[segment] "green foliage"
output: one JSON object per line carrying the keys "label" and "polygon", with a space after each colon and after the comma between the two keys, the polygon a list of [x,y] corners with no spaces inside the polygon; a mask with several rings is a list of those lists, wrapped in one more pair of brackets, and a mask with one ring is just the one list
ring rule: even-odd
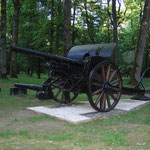
{"label": "green foliage", "polygon": [[[24,47],[34,49],[48,53],[50,50],[50,33],[52,29],[51,24],[52,22],[53,24],[54,35],[53,52],[56,55],[63,55],[63,30],[64,26],[63,11],[64,7],[63,5],[63,1],[59,0],[54,0],[54,17],[52,21],[51,16],[51,0],[47,1],[41,0],[20,0],[21,4],[19,23],[19,38],[18,45]],[[132,70],[134,64],[134,60],[137,44],[139,30],[140,24],[144,3],[144,1],[140,0],[135,1],[133,0],[126,0],[121,3],[121,8],[119,12],[119,2],[117,5],[118,29],[119,45],[118,43],[119,51],[119,60],[118,64],[121,71],[125,76],[129,74],[129,70]],[[87,0],[87,9],[89,26],[91,31],[91,34],[94,39],[95,43],[108,43],[113,42],[113,30],[111,12],[111,2],[108,4],[109,1],[100,0],[95,0],[91,1]],[[84,44],[88,44],[92,43],[90,38],[88,32],[86,17],[86,13],[84,3],[84,1],[79,0],[75,0],[72,4],[72,16],[71,20],[72,24],[72,34],[74,31],[74,45]],[[11,45],[13,20],[14,6],[12,0],[7,0],[7,50],[7,70],[9,70],[10,52],[9,46]],[[18,68],[22,71],[27,72],[28,68],[32,68],[34,72],[37,71],[37,60],[26,57],[22,55],[18,55]],[[149,60],[148,56],[150,52],[150,45],[149,47],[150,36],[148,36],[147,44],[146,48],[144,65],[143,69],[149,66]],[[131,54],[130,59],[131,57],[132,62],[125,60],[126,54]],[[75,8],[75,24],[73,27],[73,10]],[[40,68],[44,68],[44,63],[42,63]],[[45,68],[40,71],[45,73]]]}

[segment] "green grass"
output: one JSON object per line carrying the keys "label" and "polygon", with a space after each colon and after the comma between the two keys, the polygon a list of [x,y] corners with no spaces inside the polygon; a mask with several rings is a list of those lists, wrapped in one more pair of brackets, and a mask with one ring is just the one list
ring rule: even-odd
{"label": "green grass", "polygon": [[128,142],[125,137],[128,135],[129,131],[124,130],[116,131],[111,129],[106,131],[105,132],[104,136],[102,136],[101,140],[105,142],[106,145],[123,146],[128,146],[129,145]]}
{"label": "green grass", "polygon": [[[149,88],[150,88],[150,78],[143,78],[142,83],[146,89]],[[121,78],[123,79],[123,86],[128,87],[134,87],[128,84],[129,80],[129,78],[125,77]]]}
{"label": "green grass", "polygon": [[[144,107],[125,114],[114,116],[108,118],[93,120],[88,122],[75,125],[62,120],[59,120],[53,117],[46,115],[33,112],[26,109],[28,107],[54,104],[55,102],[51,100],[45,101],[41,101],[35,98],[35,92],[29,90],[28,95],[12,96],[9,95],[9,88],[12,87],[14,82],[22,83],[20,82],[27,83],[40,84],[46,79],[46,75],[42,75],[42,79],[37,79],[35,74],[34,77],[29,77],[24,74],[20,74],[17,79],[9,78],[9,80],[4,80],[0,79],[0,87],[3,89],[0,93],[0,150],[29,149],[38,150],[47,150],[51,149],[58,150],[73,150],[71,149],[80,150],[100,150],[117,149],[121,150],[130,149],[144,149],[148,150],[150,146],[150,105]],[[84,94],[80,94],[77,100],[87,100],[87,96]],[[146,85],[146,89],[150,87],[150,83],[148,78],[146,78],[143,83]],[[126,85],[128,79],[124,77],[124,84]]]}
{"label": "green grass", "polygon": [[74,140],[76,138],[74,133],[70,134],[62,133],[64,132],[60,133],[58,134],[60,135],[45,135],[37,133],[34,133],[34,134],[26,130],[17,131],[7,130],[5,131],[0,131],[0,137],[4,139],[10,139],[14,137],[19,137],[21,139],[27,139],[25,140],[29,139],[44,140],[50,140],[55,142],[59,142],[69,140]]}
{"label": "green grass", "polygon": [[23,73],[22,73],[18,75],[18,78],[9,78],[8,76],[8,79],[0,79],[0,83],[8,83],[9,84],[20,83],[35,84],[42,84],[44,81],[45,80],[47,79],[47,75],[46,74],[42,74],[41,77],[41,79],[38,79],[36,75],[37,74],[33,74],[33,75],[34,76],[30,77]]}

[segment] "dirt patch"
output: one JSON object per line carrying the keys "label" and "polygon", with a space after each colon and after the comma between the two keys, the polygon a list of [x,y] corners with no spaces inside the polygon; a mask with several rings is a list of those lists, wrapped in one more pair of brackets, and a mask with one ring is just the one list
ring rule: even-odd
{"label": "dirt patch", "polygon": [[[120,123],[119,125],[119,129],[122,130],[131,130],[136,129],[141,127],[141,125],[139,124],[131,124],[127,123],[129,124],[124,123]],[[144,126],[144,125],[143,124],[143,126]],[[118,129],[118,126],[117,127]]]}
{"label": "dirt patch", "polygon": [[[67,123],[63,121],[62,121],[58,123],[58,120],[52,118],[44,115],[40,113],[35,112],[27,110],[15,110],[10,108],[8,109],[1,109],[0,114],[1,114],[0,121],[0,130],[3,129],[5,129],[7,126],[7,129],[22,130],[30,129],[33,130],[37,131],[37,130],[41,132],[47,132],[47,130],[50,130],[53,126],[57,130],[62,127]],[[54,130],[53,128],[52,130]]]}
{"label": "dirt patch", "polygon": [[6,127],[6,126],[12,122],[16,122],[14,121],[25,118],[31,116],[29,115],[33,116],[38,115],[34,112],[30,112],[25,110],[15,110],[12,108],[8,107],[7,109],[5,108],[1,109],[0,112],[0,117],[1,115],[0,120],[0,129],[2,129]]}
{"label": "dirt patch", "polygon": [[[6,149],[4,148],[8,149],[9,146],[9,149],[13,149],[18,150],[16,149],[21,150],[19,149],[24,150],[30,149],[35,150],[39,150],[43,149],[46,150],[50,150],[48,149],[53,150],[60,149],[60,145],[59,143],[55,143],[51,141],[45,140],[41,140],[41,141],[33,139],[14,139],[14,138],[7,140],[7,142],[10,144],[5,144],[6,141],[2,141],[1,142],[0,144],[4,147],[3,148],[2,150]],[[1,150],[1,147],[0,149]]]}

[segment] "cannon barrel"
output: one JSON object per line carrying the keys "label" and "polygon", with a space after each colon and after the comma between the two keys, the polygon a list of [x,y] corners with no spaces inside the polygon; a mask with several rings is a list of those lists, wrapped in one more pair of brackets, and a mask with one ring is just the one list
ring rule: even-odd
{"label": "cannon barrel", "polygon": [[29,55],[32,55],[39,58],[44,59],[48,61],[52,61],[51,60],[63,62],[75,64],[81,65],[84,63],[77,61],[77,60],[65,57],[58,56],[51,54],[46,53],[35,50],[33,50],[29,49],[16,46],[11,46],[11,51],[18,52],[16,53],[21,53]]}

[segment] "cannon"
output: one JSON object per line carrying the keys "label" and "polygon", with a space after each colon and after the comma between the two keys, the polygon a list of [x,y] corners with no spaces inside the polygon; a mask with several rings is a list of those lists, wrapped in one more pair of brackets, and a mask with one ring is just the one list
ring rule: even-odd
{"label": "cannon", "polygon": [[122,86],[122,79],[119,70],[116,65],[109,60],[116,46],[116,43],[110,43],[106,44],[100,44],[80,45],[72,47],[66,57],[63,57],[50,54],[16,46],[11,46],[11,51],[25,54],[34,56],[46,60],[46,66],[49,70],[49,75],[47,80],[41,85],[25,84],[15,83],[15,88],[11,90],[10,95],[21,93],[25,94],[27,89],[36,90],[37,92],[36,97],[40,99],[52,99],[62,104],[68,104],[77,98],[78,94],[84,93],[87,94],[90,105],[97,111],[102,112],[107,112],[111,110],[116,106],[119,101],[121,96]]}

